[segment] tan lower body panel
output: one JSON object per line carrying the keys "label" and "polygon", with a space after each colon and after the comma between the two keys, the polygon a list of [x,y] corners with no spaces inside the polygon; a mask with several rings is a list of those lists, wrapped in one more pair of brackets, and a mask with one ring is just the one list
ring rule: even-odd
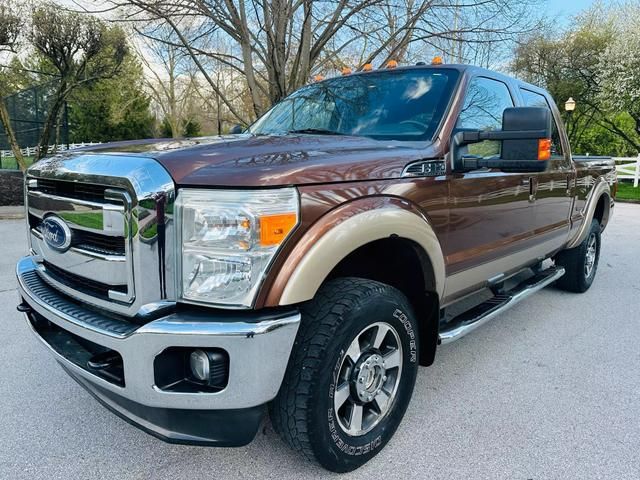
{"label": "tan lower body panel", "polygon": [[472,292],[488,286],[488,280],[503,274],[507,277],[525,267],[545,258],[562,247],[566,241],[566,235],[557,235],[553,238],[539,243],[533,246],[500,258],[460,272],[447,277],[445,283],[445,292],[441,304],[445,306],[454,302]]}

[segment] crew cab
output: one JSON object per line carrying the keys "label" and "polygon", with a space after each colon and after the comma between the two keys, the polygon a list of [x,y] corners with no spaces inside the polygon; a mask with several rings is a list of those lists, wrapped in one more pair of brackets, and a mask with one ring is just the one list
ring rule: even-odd
{"label": "crew cab", "polygon": [[559,111],[547,91],[492,71],[462,65],[420,65],[351,74],[306,85],[272,108],[243,133],[209,138],[123,142],[54,155],[33,165],[26,174],[25,191],[30,253],[16,265],[22,311],[33,331],[70,375],[110,410],[153,435],[170,442],[218,446],[239,446],[251,442],[267,409],[275,429],[290,446],[331,471],[354,470],[380,452],[398,428],[411,397],[419,365],[432,365],[438,346],[456,340],[550,283],[572,292],[585,292],[595,281],[602,234],[611,216],[616,189],[615,169],[611,158],[573,158]]}

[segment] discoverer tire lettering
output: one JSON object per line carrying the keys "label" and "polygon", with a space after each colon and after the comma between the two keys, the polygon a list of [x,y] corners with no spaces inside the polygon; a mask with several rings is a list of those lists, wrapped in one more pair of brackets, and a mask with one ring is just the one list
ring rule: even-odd
{"label": "discoverer tire lettering", "polygon": [[[350,277],[334,279],[323,286],[314,299],[301,307],[303,317],[280,391],[269,408],[274,428],[290,446],[331,471],[346,472],[358,468],[380,452],[393,435],[403,416],[412,394],[418,367],[419,347],[417,323],[411,306],[406,297],[393,287],[374,281]],[[349,382],[349,400],[355,409],[361,405],[370,420],[371,428],[355,435],[348,434],[341,423],[334,405],[339,375],[355,338],[360,348],[358,364],[349,356],[346,370],[355,383],[355,375],[369,373],[367,385],[382,391],[387,383],[397,380],[397,386],[384,411],[377,412],[377,406],[369,402],[362,402],[353,394],[354,384]],[[401,359],[387,370],[371,359],[389,359],[393,357]],[[374,373],[379,371],[389,374],[385,384]],[[381,351],[373,347],[379,330],[384,338],[377,344]],[[400,343],[395,351],[392,347],[396,338]],[[388,326],[390,330],[380,330],[382,326]]]}

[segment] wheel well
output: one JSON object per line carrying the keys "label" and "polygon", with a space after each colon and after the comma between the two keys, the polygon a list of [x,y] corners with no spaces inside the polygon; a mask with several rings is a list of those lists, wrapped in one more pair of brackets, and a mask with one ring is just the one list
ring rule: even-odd
{"label": "wheel well", "polygon": [[343,259],[330,273],[324,282],[339,277],[356,277],[365,278],[387,284],[401,291],[409,300],[415,312],[420,328],[419,332],[421,349],[420,365],[430,365],[433,361],[438,336],[439,302],[435,286],[435,279],[429,258],[420,246],[413,241],[397,237],[389,237],[363,245]]}
{"label": "wheel well", "polygon": [[598,220],[602,230],[604,229],[608,221],[610,207],[607,194],[602,194],[598,200],[594,214],[594,219]]}

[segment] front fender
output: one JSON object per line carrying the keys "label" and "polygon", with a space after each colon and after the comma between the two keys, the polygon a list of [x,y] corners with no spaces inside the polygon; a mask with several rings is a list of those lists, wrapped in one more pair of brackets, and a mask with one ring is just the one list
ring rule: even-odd
{"label": "front fender", "polygon": [[430,263],[427,281],[427,285],[441,297],[444,291],[445,277],[445,264],[440,244],[433,228],[426,217],[415,207],[406,201],[395,198],[381,197],[371,197],[350,202],[326,214],[309,229],[288,256],[287,261],[278,273],[267,298],[267,305],[288,305],[302,302],[312,299],[331,271],[348,255],[359,248],[373,241],[395,236],[413,241],[423,249]]}

